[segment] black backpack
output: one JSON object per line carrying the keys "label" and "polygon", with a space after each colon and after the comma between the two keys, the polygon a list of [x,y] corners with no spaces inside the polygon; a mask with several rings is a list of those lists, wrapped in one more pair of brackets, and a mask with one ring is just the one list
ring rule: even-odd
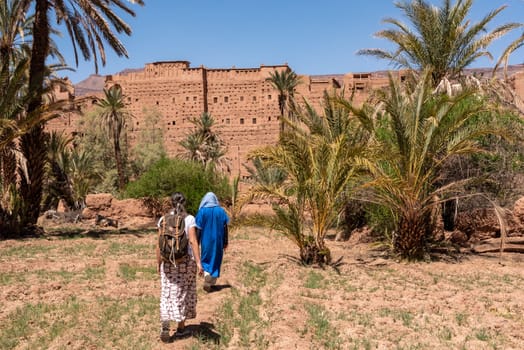
{"label": "black backpack", "polygon": [[169,262],[175,265],[188,255],[188,240],[185,231],[185,216],[171,213],[165,215],[159,233],[159,239],[158,243],[159,245],[160,255],[163,261]]}

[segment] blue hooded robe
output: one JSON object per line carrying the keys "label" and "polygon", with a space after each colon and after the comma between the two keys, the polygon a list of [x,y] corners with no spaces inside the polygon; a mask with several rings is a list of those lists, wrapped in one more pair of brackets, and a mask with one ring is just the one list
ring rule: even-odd
{"label": "blue hooded robe", "polygon": [[196,225],[200,231],[201,259],[201,263],[204,271],[208,272],[213,277],[219,277],[223,255],[223,251],[227,238],[225,230],[225,225],[229,224],[229,218],[224,209],[220,206],[216,195],[208,191],[202,199],[195,219]]}

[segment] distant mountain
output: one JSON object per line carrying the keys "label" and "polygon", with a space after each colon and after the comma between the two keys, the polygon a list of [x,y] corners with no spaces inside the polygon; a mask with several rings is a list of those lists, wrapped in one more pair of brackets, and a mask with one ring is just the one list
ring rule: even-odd
{"label": "distant mountain", "polygon": [[[101,93],[103,90],[105,83],[106,76],[102,75],[92,74],[87,78],[74,85],[75,91],[75,96],[80,96],[92,94]],[[115,74],[126,74],[128,73],[142,71],[144,68],[139,68],[135,69],[129,68]]]}
{"label": "distant mountain", "polygon": [[76,84],[74,84],[75,92],[75,96],[81,96],[85,95],[98,93],[102,92],[104,87],[105,81],[105,76],[93,74],[87,78]]}

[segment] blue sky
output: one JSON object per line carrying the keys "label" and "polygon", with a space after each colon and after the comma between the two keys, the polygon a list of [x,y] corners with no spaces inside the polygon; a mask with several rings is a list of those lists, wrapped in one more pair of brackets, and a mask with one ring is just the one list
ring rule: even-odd
{"label": "blue sky", "polygon": [[[231,67],[246,68],[287,63],[299,74],[341,74],[351,72],[364,72],[391,68],[386,62],[370,57],[356,55],[356,51],[363,48],[388,48],[388,42],[372,37],[374,33],[388,27],[380,21],[386,17],[391,17],[406,21],[401,12],[394,6],[394,0],[193,0],[189,1],[175,0],[145,0],[145,7],[133,6],[137,13],[137,17],[122,16],[133,29],[132,37],[121,37],[129,53],[129,58],[119,58],[108,49],[106,66],[101,68],[98,73],[104,75],[116,73],[126,68],[142,68],[146,63],[167,60],[188,60],[194,68],[201,65],[211,68],[224,68]],[[488,29],[507,22],[524,22],[524,0],[475,0],[469,18],[473,22],[477,22],[490,11],[503,5],[509,6],[497,16]],[[76,72],[64,72],[75,84],[95,72],[93,62],[84,62],[81,57]],[[69,38],[56,40],[68,63],[74,68],[74,58]],[[491,48],[493,55],[498,56],[511,39],[519,35],[520,31],[511,36],[498,40]],[[511,63],[524,63],[523,50],[513,53]],[[494,65],[489,59],[476,62],[475,67]],[[441,0],[434,0],[434,4],[440,4]]]}

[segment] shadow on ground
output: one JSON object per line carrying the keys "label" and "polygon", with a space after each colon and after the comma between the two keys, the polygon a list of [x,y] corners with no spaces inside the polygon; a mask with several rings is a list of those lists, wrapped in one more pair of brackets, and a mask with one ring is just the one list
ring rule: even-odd
{"label": "shadow on ground", "polygon": [[113,229],[95,228],[91,229],[79,228],[68,228],[66,229],[54,229],[49,231],[45,233],[44,238],[54,237],[55,238],[72,239],[76,238],[87,237],[99,239],[104,239],[107,237],[118,235],[131,235],[137,237],[142,237],[143,235],[147,235],[156,233],[156,229],[146,228],[132,228]]}
{"label": "shadow on ground", "polygon": [[222,290],[223,289],[231,288],[232,286],[229,284],[223,284],[221,285],[213,285],[209,291],[205,291],[208,293],[218,292]]}
{"label": "shadow on ground", "polygon": [[200,324],[191,325],[187,325],[188,330],[191,332],[191,336],[195,337],[204,341],[205,342],[212,342],[216,344],[220,344],[221,335],[215,331],[215,328],[213,324],[206,322],[200,322]]}

